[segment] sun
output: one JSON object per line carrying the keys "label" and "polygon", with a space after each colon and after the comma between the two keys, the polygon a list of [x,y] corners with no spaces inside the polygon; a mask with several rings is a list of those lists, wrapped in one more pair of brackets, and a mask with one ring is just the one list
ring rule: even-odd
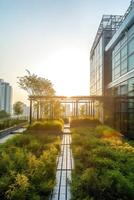
{"label": "sun", "polygon": [[[83,84],[83,76],[85,76],[85,81],[87,78],[87,74],[84,70],[88,71],[87,70],[88,67],[89,69],[88,57],[85,58],[85,52],[84,52],[79,48],[63,48],[58,51],[54,52],[50,55],[49,55],[45,61],[44,59],[38,68],[37,70],[36,68],[37,74],[38,74],[47,78],[51,80],[54,85],[57,95],[72,96],[77,95],[84,92],[82,90]],[[43,66],[45,67],[40,67]]]}

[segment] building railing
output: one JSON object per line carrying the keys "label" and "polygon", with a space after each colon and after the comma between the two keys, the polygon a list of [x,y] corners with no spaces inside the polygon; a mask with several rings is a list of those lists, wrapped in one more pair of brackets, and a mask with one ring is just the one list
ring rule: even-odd
{"label": "building railing", "polygon": [[129,14],[134,7],[134,0],[131,0],[131,2],[128,8],[123,17],[121,23],[120,21],[120,26],[122,24]]}

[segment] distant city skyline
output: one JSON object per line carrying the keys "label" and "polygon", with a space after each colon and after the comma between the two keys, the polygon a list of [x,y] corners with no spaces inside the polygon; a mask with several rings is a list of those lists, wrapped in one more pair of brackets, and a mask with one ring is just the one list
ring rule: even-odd
{"label": "distant city skyline", "polygon": [[87,0],[67,0],[69,1],[61,0],[37,0],[39,1],[33,0],[0,0],[0,25],[1,29],[0,36],[0,77],[11,84],[13,88],[13,100],[14,102],[19,100],[27,103],[27,95],[24,91],[19,89],[17,83],[17,77],[22,76],[26,74],[25,69],[29,69],[33,73],[51,80],[58,95],[65,95],[69,96],[74,95],[89,95],[89,74],[90,68],[89,59],[90,49],[99,24],[103,14],[116,14],[123,15],[130,3],[130,0],[108,1],[104,0],[100,1],[94,0],[95,1]]}

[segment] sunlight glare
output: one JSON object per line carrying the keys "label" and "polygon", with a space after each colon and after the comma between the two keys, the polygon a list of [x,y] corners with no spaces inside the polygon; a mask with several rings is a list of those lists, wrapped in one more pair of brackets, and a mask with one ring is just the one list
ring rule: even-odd
{"label": "sunlight glare", "polygon": [[[84,51],[82,49],[78,48],[65,48],[51,54],[47,59],[43,61],[43,65],[41,62],[40,67],[36,69],[36,72],[41,76],[42,76],[46,77],[52,81],[56,90],[58,96],[59,95],[71,96],[78,95],[84,93],[88,93],[89,78],[89,74],[87,74],[87,67],[89,67],[88,53],[86,57],[86,55]],[[86,80],[87,78],[87,89],[85,82],[83,83],[83,77],[84,75]],[[86,88],[87,90],[86,91],[82,88]],[[43,66],[45,67],[41,67],[41,66]]]}

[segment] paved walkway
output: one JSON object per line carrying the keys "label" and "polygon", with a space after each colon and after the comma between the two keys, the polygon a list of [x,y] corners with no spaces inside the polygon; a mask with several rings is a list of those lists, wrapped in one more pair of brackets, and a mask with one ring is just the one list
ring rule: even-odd
{"label": "paved walkway", "polygon": [[64,132],[62,140],[61,148],[61,152],[58,158],[58,162],[56,176],[56,185],[53,191],[52,195],[50,199],[53,200],[69,200],[70,198],[70,187],[69,182],[71,179],[71,170],[73,169],[74,165],[72,154],[72,152],[70,148],[71,140],[70,129],[70,125],[68,124],[64,126]]}

